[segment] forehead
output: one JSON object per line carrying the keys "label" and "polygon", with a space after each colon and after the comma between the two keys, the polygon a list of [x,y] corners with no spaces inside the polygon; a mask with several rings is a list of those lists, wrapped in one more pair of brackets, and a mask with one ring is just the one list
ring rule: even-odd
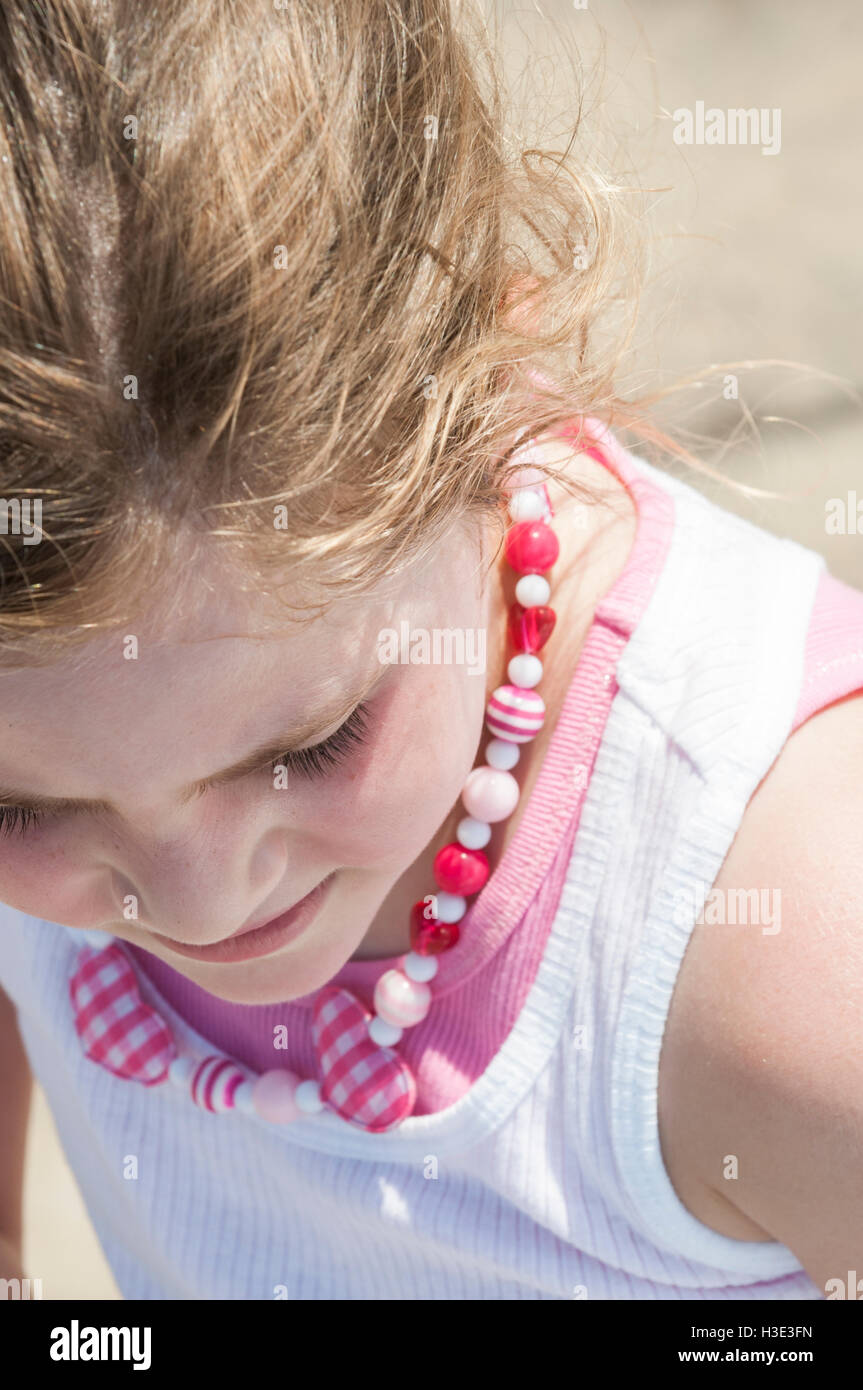
{"label": "forehead", "polygon": [[458,525],[434,551],[371,585],[362,593],[324,596],[293,584],[289,574],[268,590],[228,563],[222,548],[198,548],[194,564],[175,567],[137,619],[59,654],[57,659],[38,667],[4,666],[0,657],[0,715],[10,733],[47,720],[57,730],[92,732],[102,721],[108,728],[121,718],[131,732],[155,727],[160,712],[176,721],[193,722],[204,709],[214,718],[238,716],[232,701],[253,698],[274,684],[285,704],[307,716],[309,707],[372,676],[378,664],[378,632],[405,617],[418,625],[443,620],[449,625],[471,608],[481,582],[476,548]]}

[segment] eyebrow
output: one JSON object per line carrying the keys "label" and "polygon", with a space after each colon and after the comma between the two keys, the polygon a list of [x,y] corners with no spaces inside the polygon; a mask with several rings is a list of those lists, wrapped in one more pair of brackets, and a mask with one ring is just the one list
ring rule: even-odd
{"label": "eyebrow", "polygon": [[[179,794],[184,805],[212,787],[227,784],[259,770],[314,738],[319,740],[324,731],[334,725],[333,734],[346,721],[361,703],[373,694],[388,667],[383,663],[380,668],[351,699],[330,707],[287,733],[259,745],[234,764],[195,782]],[[111,802],[84,798],[65,798],[37,795],[0,787],[0,807],[16,807],[28,811],[56,813],[78,811],[117,811]]]}

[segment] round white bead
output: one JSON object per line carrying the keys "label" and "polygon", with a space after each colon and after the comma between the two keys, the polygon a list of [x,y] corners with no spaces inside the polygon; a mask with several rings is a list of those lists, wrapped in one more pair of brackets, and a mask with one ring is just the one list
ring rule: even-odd
{"label": "round white bead", "polygon": [[319,1083],[313,1080],[305,1080],[298,1085],[294,1093],[294,1102],[301,1111],[308,1114],[315,1114],[323,1110],[325,1102],[321,1099]]}
{"label": "round white bead", "polygon": [[87,929],[83,933],[85,940],[90,947],[96,950],[100,950],[111,944],[115,939],[112,934],[100,930],[92,929]]}
{"label": "round white bead", "polygon": [[509,771],[519,762],[520,752],[518,745],[501,739],[494,738],[489,741],[485,751],[485,758],[488,765],[499,770]]}
{"label": "round white bead", "polygon": [[249,1080],[245,1080],[236,1087],[233,1093],[233,1103],[235,1109],[247,1114],[255,1114],[253,1103],[253,1082]]}
{"label": "round white bead", "polygon": [[459,822],[456,833],[459,844],[468,849],[482,849],[488,844],[492,833],[491,826],[488,822],[482,821],[470,816],[466,816]]}
{"label": "round white bead", "polygon": [[542,662],[536,655],[528,653],[520,653],[512,658],[508,664],[507,671],[509,679],[513,684],[522,688],[534,688],[542,678],[543,670]]}
{"label": "round white bead", "polygon": [[509,512],[513,522],[521,522],[542,519],[546,513],[546,505],[545,500],[541,493],[535,489],[529,488],[513,490],[509,500]]}
{"label": "round white bead", "polygon": [[411,979],[418,982],[426,983],[438,973],[438,960],[433,956],[423,956],[415,952],[409,952],[404,958],[402,965],[405,974]]}
{"label": "round white bead", "polygon": [[192,1075],[197,1065],[195,1061],[187,1056],[177,1056],[170,1062],[168,1070],[168,1078],[171,1083],[181,1088],[188,1086]]}
{"label": "round white bead", "polygon": [[519,579],[515,588],[515,597],[523,607],[543,606],[547,604],[551,593],[550,583],[543,576],[534,574],[526,574]]}
{"label": "round white bead", "polygon": [[376,1014],[369,1020],[368,1033],[373,1042],[380,1047],[389,1047],[395,1045],[402,1037],[403,1029],[387,1022]]}
{"label": "round white bead", "polygon": [[436,895],[436,916],[439,921],[450,924],[459,921],[464,915],[467,909],[467,902],[464,896],[451,894],[440,890]]}

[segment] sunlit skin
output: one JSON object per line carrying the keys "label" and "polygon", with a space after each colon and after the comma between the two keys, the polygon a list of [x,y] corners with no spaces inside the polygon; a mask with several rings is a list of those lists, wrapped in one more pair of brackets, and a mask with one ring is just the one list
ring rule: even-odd
{"label": "sunlit skin", "polygon": [[[0,784],[29,794],[111,804],[48,816],[40,824],[0,835],[0,899],[32,916],[72,927],[101,929],[150,951],[206,990],[228,1001],[265,1004],[299,997],[320,988],[351,958],[379,958],[409,949],[409,906],[432,889],[431,862],[464,813],[459,794],[482,746],[485,699],[507,677],[506,612],[514,584],[492,528],[475,515],[456,523],[432,555],[358,599],[342,598],[313,622],[298,626],[264,595],[242,592],[215,541],[209,566],[183,577],[183,615],[167,624],[152,613],[117,634],[102,634],[70,657],[40,669],[0,669]],[[561,559],[553,575],[558,624],[541,689],[550,709],[549,724],[515,770],[524,790],[518,812],[497,830],[488,852],[495,863],[519,822],[595,606],[624,563],[634,532],[634,509],[625,490],[600,466],[578,455],[569,463],[580,479],[601,486],[619,509],[592,508],[554,490]],[[313,778],[291,769],[286,788],[276,788],[270,765],[194,795],[183,794],[276,736],[303,725],[331,704],[345,706],[380,672],[378,633],[405,620],[414,628],[487,629],[487,670],[473,675],[466,665],[389,665],[369,700],[367,741],[349,750],[340,765]],[[192,960],[173,952],[169,942],[213,943],[285,911],[332,873],[327,899],[304,934],[267,957],[227,964]],[[138,639],[138,659],[125,659],[123,639],[131,630]],[[338,718],[305,744],[320,742],[343,722]],[[570,457],[560,441],[550,444],[548,458]],[[124,900],[136,899],[137,919],[123,917]]]}

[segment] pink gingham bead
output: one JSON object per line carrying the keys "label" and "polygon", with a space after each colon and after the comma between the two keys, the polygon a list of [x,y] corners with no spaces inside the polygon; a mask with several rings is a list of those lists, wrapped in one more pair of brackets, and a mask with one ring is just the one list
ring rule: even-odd
{"label": "pink gingham bead", "polygon": [[523,743],[532,740],[542,728],[545,716],[545,705],[543,699],[535,690],[511,685],[502,685],[494,691],[488,703],[486,715],[486,727],[498,738],[515,743]]}
{"label": "pink gingham bead", "polygon": [[519,797],[519,785],[510,772],[486,766],[474,769],[469,775],[462,792],[462,801],[469,815],[480,822],[495,823],[506,819],[516,807]]}
{"label": "pink gingham bead", "polygon": [[374,993],[374,1005],[377,1015],[392,1026],[403,1028],[413,1026],[427,1016],[431,1002],[431,991],[427,984],[410,979],[402,970],[392,969],[385,972],[378,980]]}
{"label": "pink gingham bead", "polygon": [[256,1078],[252,1090],[252,1103],[255,1113],[261,1118],[271,1123],[278,1124],[289,1123],[300,1117],[302,1113],[294,1098],[296,1088],[299,1083],[299,1077],[287,1069],[273,1069],[262,1074]]}
{"label": "pink gingham bead", "polygon": [[219,1056],[209,1056],[199,1063],[192,1074],[190,1082],[190,1091],[194,1103],[205,1110],[216,1113],[222,1113],[234,1108],[234,1093],[237,1088],[246,1078],[244,1072],[227,1058]]}

